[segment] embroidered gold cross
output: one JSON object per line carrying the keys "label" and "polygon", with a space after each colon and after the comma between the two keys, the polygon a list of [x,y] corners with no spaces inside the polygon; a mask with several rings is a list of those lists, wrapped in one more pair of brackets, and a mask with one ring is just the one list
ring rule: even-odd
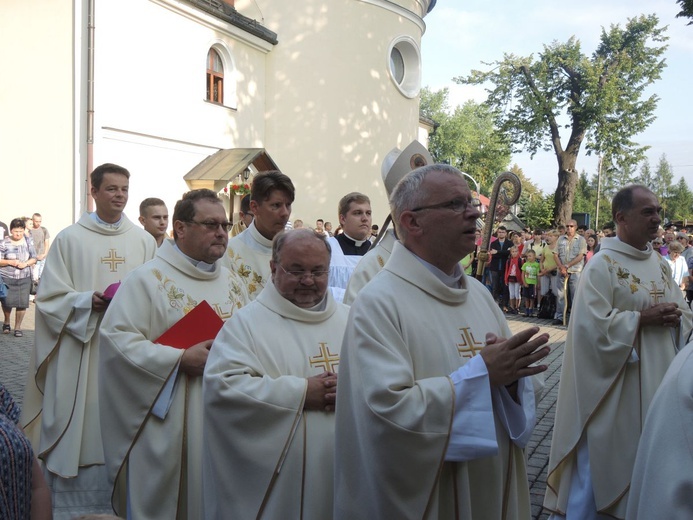
{"label": "embroidered gold cross", "polygon": [[117,270],[118,264],[124,264],[126,258],[118,257],[115,249],[109,249],[109,256],[101,258],[101,264],[110,264],[110,272],[116,272]]}
{"label": "embroidered gold cross", "polygon": [[471,358],[477,354],[484,346],[484,343],[477,342],[470,331],[469,327],[459,328],[462,334],[462,342],[457,344],[458,352],[461,357]]}
{"label": "embroidered gold cross", "polygon": [[322,368],[327,371],[331,372],[335,372],[340,358],[338,354],[331,353],[327,344],[321,342],[319,345],[320,354],[309,358],[311,367]]}
{"label": "embroidered gold cross", "polygon": [[649,291],[649,293],[652,297],[654,301],[654,305],[660,303],[659,297],[664,297],[665,293],[663,289],[658,289],[655,282],[651,281],[652,288],[653,289]]}

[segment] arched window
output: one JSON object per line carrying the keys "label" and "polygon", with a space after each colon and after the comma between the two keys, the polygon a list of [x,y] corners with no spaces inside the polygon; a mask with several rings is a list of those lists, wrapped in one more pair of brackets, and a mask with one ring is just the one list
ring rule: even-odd
{"label": "arched window", "polygon": [[224,80],[224,69],[222,60],[220,54],[214,49],[210,49],[207,56],[206,93],[206,100],[216,103],[223,104]]}

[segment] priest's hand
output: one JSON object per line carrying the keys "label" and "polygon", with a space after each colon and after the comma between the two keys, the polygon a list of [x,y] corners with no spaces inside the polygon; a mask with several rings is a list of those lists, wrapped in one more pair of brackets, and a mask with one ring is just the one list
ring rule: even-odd
{"label": "priest's hand", "polygon": [[110,300],[104,299],[103,297],[103,293],[95,291],[92,296],[92,310],[95,312],[104,312],[107,310]]}
{"label": "priest's hand", "polygon": [[682,313],[676,303],[660,303],[642,311],[641,310],[640,325],[643,326],[654,325],[668,327],[675,327],[679,324]]}
{"label": "priest's hand", "polygon": [[514,335],[507,339],[498,337],[490,333],[486,335],[486,346],[479,352],[488,370],[490,383],[495,386],[510,385],[522,377],[528,377],[545,371],[548,367],[545,365],[529,366],[546,357],[550,351],[550,347],[538,348],[548,342],[549,335],[545,333],[533,338],[539,331],[539,327],[531,327]]}
{"label": "priest's hand", "polygon": [[195,377],[202,376],[213,340],[206,340],[191,347],[184,351],[180,361],[180,369],[188,375]]}
{"label": "priest's hand", "polygon": [[335,408],[336,395],[337,389],[337,381],[338,377],[336,373],[326,371],[319,375],[307,378],[307,386],[306,395],[304,403],[304,409],[309,410],[315,410],[332,412]]}

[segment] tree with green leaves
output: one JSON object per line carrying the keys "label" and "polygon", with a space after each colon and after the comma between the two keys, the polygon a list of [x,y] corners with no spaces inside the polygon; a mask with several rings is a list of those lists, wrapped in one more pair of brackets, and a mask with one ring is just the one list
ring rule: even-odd
{"label": "tree with green leaves", "polygon": [[437,162],[447,162],[471,176],[486,190],[491,187],[497,175],[506,170],[511,158],[510,146],[494,128],[494,119],[489,107],[469,101],[451,111],[448,102],[448,88],[434,92],[427,87],[421,90],[420,101],[420,114],[435,121],[438,125],[429,140],[429,151]]}
{"label": "tree with green leaves", "polygon": [[671,187],[669,194],[666,201],[667,209],[665,217],[670,220],[675,221],[691,220],[693,208],[693,194],[689,188],[683,176],[676,185]]}
{"label": "tree with green leaves", "polygon": [[[570,219],[578,181],[577,159],[584,146],[587,154],[598,153],[623,165],[639,163],[646,149],[631,139],[652,123],[658,99],[656,95],[643,98],[644,89],[661,77],[665,62],[662,56],[666,49],[665,27],[660,27],[656,15],[642,16],[628,20],[625,26],[612,25],[609,30],[602,29],[600,44],[590,57],[582,52],[580,41],[573,36],[565,43],[552,42],[536,58],[505,54],[503,60],[488,64],[492,69],[485,71],[473,70],[469,76],[454,78],[457,83],[477,85],[491,84],[485,104],[493,110],[497,126],[512,144],[514,151],[527,150],[534,156],[539,150],[554,151],[558,168],[558,182],[555,194],[554,221],[563,223]],[[560,131],[565,129],[568,135],[564,142]]]}
{"label": "tree with green leaves", "polygon": [[[693,0],[677,0],[677,3],[681,6],[682,10],[675,16],[679,17],[683,17],[693,19]],[[693,21],[689,21],[688,25],[693,25]]]}

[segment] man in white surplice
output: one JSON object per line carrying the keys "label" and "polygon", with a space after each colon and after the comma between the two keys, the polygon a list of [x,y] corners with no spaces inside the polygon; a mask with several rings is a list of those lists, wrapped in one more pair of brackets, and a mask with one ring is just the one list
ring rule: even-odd
{"label": "man in white surplice", "polygon": [[239,275],[244,282],[250,299],[254,300],[264,287],[270,276],[270,266],[272,240],[277,233],[284,230],[291,214],[291,208],[295,195],[295,189],[290,178],[278,171],[259,172],[253,179],[250,198],[250,210],[254,216],[253,220],[244,231],[230,239],[227,252],[222,259],[222,265]]}
{"label": "man in white surplice", "polygon": [[39,458],[44,462],[47,480],[52,491],[53,514],[54,520],[69,519],[80,514],[111,512],[99,419],[98,380],[99,339],[101,322],[110,300],[103,294],[107,287],[122,280],[129,272],[155,256],[156,242],[152,236],[132,223],[123,212],[128,200],[130,172],[119,165],[107,163],[96,167],[91,175],[91,192],[96,208],[95,212],[83,214],[79,221],[58,234],[48,254],[39,292],[36,299],[36,339],[30,363],[21,422]]}
{"label": "man in white surplice", "polygon": [[544,507],[554,513],[551,518],[574,520],[625,518],[633,467],[640,433],[652,399],[679,347],[686,343],[693,325],[692,315],[680,288],[673,281],[669,264],[650,246],[661,222],[661,207],[655,194],[645,186],[631,185],[620,190],[612,200],[612,215],[617,227],[617,237],[602,239],[599,252],[591,258],[581,276],[566,339],[549,463]]}
{"label": "man in white surplice", "polygon": [[196,520],[202,518],[201,452],[202,448],[202,373],[214,335],[184,350],[153,342],[205,299],[220,318],[226,319],[249,301],[241,280],[218,262],[226,251],[229,225],[221,200],[210,189],[188,191],[176,205],[173,214],[174,241],[166,240],[158,250],[156,258],[137,269],[123,282],[104,319],[101,333],[100,387],[101,421],[109,480],[113,489],[112,503],[119,516],[135,519],[183,519]]}
{"label": "man in white surplice", "polygon": [[396,187],[389,201],[400,242],[396,243],[385,267],[361,290],[351,308],[341,353],[340,382],[336,408],[335,504],[334,519],[343,520],[382,518],[415,519],[447,518],[528,519],[531,513],[523,450],[535,425],[535,400],[531,376],[547,370],[545,365],[531,366],[549,353],[547,333],[534,337],[540,329],[534,326],[512,337],[506,320],[484,286],[464,274],[458,262],[475,248],[475,229],[480,207],[459,170],[446,165],[428,165],[410,172]]}
{"label": "man in white surplice", "polygon": [[337,301],[342,302],[349,279],[355,267],[361,259],[368,251],[371,245],[369,239],[371,235],[372,212],[369,198],[362,193],[352,192],[341,198],[338,205],[339,222],[344,232],[328,239],[332,249],[332,254],[330,266],[329,285],[331,291]]}
{"label": "man in white surplice", "polygon": [[[381,231],[381,239],[375,246],[371,247],[367,254],[358,262],[349,279],[343,300],[344,304],[351,305],[359,291],[382,269],[390,256],[395,242],[397,240],[394,229],[386,229],[389,222],[389,216],[382,227],[387,231]],[[381,168],[381,174],[388,198],[398,182],[413,169],[419,167],[434,163],[433,159],[428,151],[422,144],[415,140],[403,150],[395,148],[389,152],[383,161]]]}
{"label": "man in white surplice", "polygon": [[340,348],[349,308],[335,301],[327,288],[330,248],[323,236],[310,230],[302,229],[283,232],[275,237],[271,268],[272,278],[255,301],[235,314],[226,324],[214,342],[204,376],[204,460],[205,518],[223,520],[230,518],[275,518],[324,520],[331,517],[333,501],[334,407]]}

